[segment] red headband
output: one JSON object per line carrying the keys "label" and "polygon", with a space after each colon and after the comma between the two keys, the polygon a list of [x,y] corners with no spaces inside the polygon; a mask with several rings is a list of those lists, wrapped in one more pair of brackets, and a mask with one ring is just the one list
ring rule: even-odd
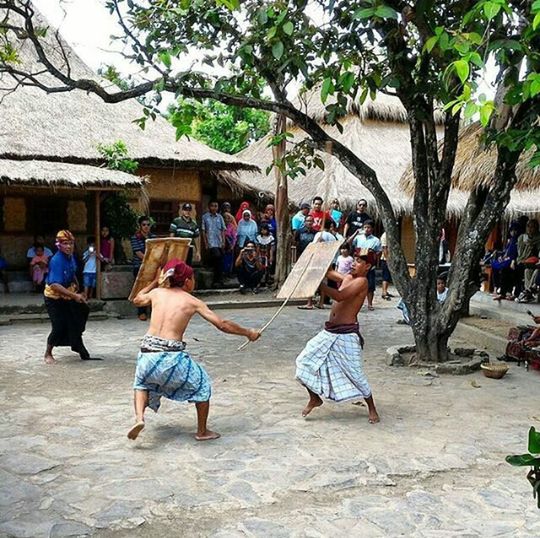
{"label": "red headband", "polygon": [[183,261],[179,259],[175,258],[168,261],[162,269],[162,275],[167,278],[169,278],[172,286],[177,287],[181,287],[184,285],[185,281],[193,277],[193,269]]}

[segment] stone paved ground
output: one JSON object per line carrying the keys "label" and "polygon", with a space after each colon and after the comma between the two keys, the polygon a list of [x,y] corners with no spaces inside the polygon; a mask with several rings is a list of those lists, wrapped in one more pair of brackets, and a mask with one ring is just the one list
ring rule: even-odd
{"label": "stone paved ground", "polygon": [[[540,517],[523,471],[505,464],[504,455],[525,451],[528,426],[540,426],[540,374],[513,367],[502,381],[486,379],[479,373],[467,376],[430,378],[415,370],[393,369],[385,365],[385,347],[411,341],[409,328],[394,324],[400,313],[388,303],[374,312],[360,314],[367,345],[366,368],[382,418],[381,425],[369,426],[365,406],[326,404],[305,420],[299,415],[307,397],[294,380],[294,358],[309,337],[321,326],[328,312],[303,312],[288,307],[257,344],[249,346],[242,354],[235,351],[242,339],[223,335],[199,320],[193,325],[186,338],[190,351],[204,363],[215,381],[211,425],[224,435],[216,442],[198,444],[193,438],[195,412],[191,406],[165,401],[159,414],[149,413],[147,428],[135,444],[124,436],[132,421],[131,390],[137,346],[146,326],[137,320],[90,322],[86,335],[87,347],[105,359],[102,363],[83,363],[66,349],[58,350],[59,365],[47,368],[40,360],[48,328],[44,323],[0,327],[1,397],[4,407],[0,423],[0,535],[33,537],[89,535],[123,537],[202,536],[313,537],[348,536],[369,537],[540,536]],[[247,309],[221,313],[241,322],[257,326],[272,314],[274,309]]]}

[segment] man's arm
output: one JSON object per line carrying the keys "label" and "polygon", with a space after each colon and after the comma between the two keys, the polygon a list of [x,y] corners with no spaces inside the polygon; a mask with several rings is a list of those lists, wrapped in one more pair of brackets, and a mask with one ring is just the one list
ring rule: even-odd
{"label": "man's arm", "polygon": [[200,314],[204,319],[208,321],[221,331],[228,334],[234,334],[247,337],[251,341],[257,340],[260,336],[259,331],[252,329],[245,328],[231,321],[222,319],[214,312],[202,301],[198,301],[196,312]]}
{"label": "man's arm", "polygon": [[86,297],[82,294],[74,292],[66,288],[62,285],[58,283],[53,283],[49,285],[50,289],[51,289],[67,298],[74,300],[79,303],[87,303]]}
{"label": "man's arm", "polygon": [[326,277],[331,280],[335,282],[341,282],[345,279],[346,275],[344,275],[334,270],[330,270],[326,273]]}
{"label": "man's arm", "polygon": [[321,284],[320,289],[324,294],[330,296],[334,300],[338,302],[346,301],[360,295],[363,291],[367,291],[368,282],[366,278],[358,278],[352,283],[343,289],[338,290],[331,288],[325,284]]}
{"label": "man's arm", "polygon": [[156,274],[156,275],[153,281],[145,287],[141,289],[132,301],[134,305],[139,306],[147,306],[151,305],[151,297],[150,292],[158,286],[159,278],[161,271],[159,267]]}

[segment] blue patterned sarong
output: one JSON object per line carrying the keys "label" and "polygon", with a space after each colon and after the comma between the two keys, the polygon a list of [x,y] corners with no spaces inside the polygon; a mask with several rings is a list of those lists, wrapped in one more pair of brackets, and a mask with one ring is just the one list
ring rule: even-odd
{"label": "blue patterned sarong", "polygon": [[134,385],[134,390],[144,390],[149,391],[149,406],[155,413],[159,409],[162,397],[177,401],[201,402],[208,401],[211,395],[211,381],[205,369],[190,357],[185,350],[185,343],[179,341],[162,339],[158,337],[146,335],[141,344],[141,351],[138,356]]}
{"label": "blue patterned sarong", "polygon": [[363,370],[362,349],[359,333],[338,334],[322,330],[306,344],[305,348],[296,359],[296,379],[302,384],[316,394],[337,402],[367,398],[371,395],[371,389]]}

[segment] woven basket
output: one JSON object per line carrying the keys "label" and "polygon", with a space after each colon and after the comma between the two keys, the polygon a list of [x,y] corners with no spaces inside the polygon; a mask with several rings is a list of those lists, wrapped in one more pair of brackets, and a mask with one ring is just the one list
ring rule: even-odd
{"label": "woven basket", "polygon": [[501,379],[508,372],[509,366],[505,363],[501,363],[494,364],[496,363],[488,363],[480,365],[484,375],[489,378],[497,379]]}

